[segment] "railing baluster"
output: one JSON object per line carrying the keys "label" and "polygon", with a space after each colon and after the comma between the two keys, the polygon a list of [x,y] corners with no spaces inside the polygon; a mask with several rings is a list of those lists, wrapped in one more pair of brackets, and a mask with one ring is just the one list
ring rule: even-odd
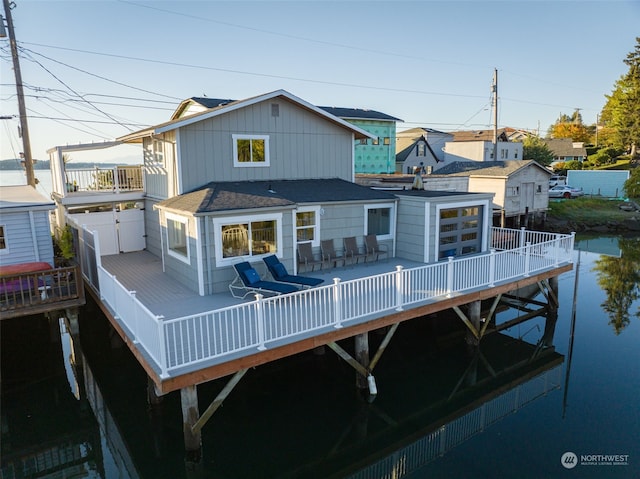
{"label": "railing baluster", "polygon": [[334,327],[337,329],[342,328],[342,310],[341,291],[340,278],[334,278],[333,292],[334,310],[334,316],[335,314],[334,323]]}

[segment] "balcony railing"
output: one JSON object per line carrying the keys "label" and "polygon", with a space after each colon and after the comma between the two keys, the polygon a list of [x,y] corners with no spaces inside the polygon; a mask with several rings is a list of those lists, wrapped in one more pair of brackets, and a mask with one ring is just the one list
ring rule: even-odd
{"label": "balcony railing", "polygon": [[85,169],[65,169],[65,185],[66,193],[83,192],[119,192],[140,191],[144,190],[142,166],[117,166],[113,168],[102,168],[98,167]]}
{"label": "balcony railing", "polygon": [[7,319],[13,317],[30,315],[68,307],[81,305],[85,303],[84,288],[79,265],[32,272],[0,276],[0,319]]}
{"label": "balcony railing", "polygon": [[108,304],[132,336],[131,340],[155,361],[162,377],[168,377],[173,370],[214,360],[223,360],[225,356],[267,349],[270,343],[286,341],[346,326],[418,305],[441,300],[480,288],[492,287],[499,283],[525,277],[572,262],[574,235],[566,235],[494,228],[492,232],[492,244],[507,237],[510,245],[525,240],[525,245],[501,251],[494,249],[485,254],[457,258],[408,269],[399,266],[392,272],[346,281],[335,279],[333,284],[274,297],[257,296],[254,301],[170,320],[154,315],[136,297],[135,292],[129,291],[100,265],[99,244],[91,232],[85,230],[80,237],[88,246],[82,249],[96,254],[92,284],[99,289],[102,300]]}

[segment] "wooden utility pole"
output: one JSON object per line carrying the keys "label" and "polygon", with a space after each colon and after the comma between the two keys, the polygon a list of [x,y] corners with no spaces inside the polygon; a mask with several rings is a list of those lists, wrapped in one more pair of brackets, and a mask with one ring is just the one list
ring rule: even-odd
{"label": "wooden utility pole", "polygon": [[26,170],[27,184],[35,188],[36,182],[34,173],[27,120],[26,108],[25,108],[23,87],[17,47],[11,12],[11,5],[9,0],[3,0],[4,10],[7,23],[7,27],[12,57],[14,71],[16,84],[19,112],[21,133],[23,144],[24,165]]}
{"label": "wooden utility pole", "polygon": [[497,112],[498,108],[497,79],[498,78],[497,69],[494,68],[494,74],[492,88],[492,92],[493,124],[493,160],[497,162],[497,118],[498,114]]}

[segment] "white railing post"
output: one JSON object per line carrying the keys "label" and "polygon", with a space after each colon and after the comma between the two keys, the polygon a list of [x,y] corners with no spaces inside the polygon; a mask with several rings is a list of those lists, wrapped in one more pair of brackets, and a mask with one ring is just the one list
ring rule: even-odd
{"label": "white railing post", "polygon": [[266,349],[265,343],[264,326],[263,301],[264,295],[257,293],[255,296],[256,300],[255,302],[257,326],[258,338],[258,345],[257,349],[262,351]]}
{"label": "white railing post", "polygon": [[165,342],[165,324],[163,320],[165,316],[159,315],[154,317],[157,323],[159,332],[159,349],[160,357],[159,359],[161,372],[160,376],[164,378],[164,377],[168,377],[167,352],[168,345]]}
{"label": "white railing post", "polygon": [[490,252],[489,265],[489,285],[490,287],[494,287],[495,283],[495,256],[496,250],[491,248]]}
{"label": "white railing post", "polygon": [[113,176],[114,190],[117,194],[118,193],[120,192],[119,183],[119,179],[118,168],[117,166],[113,168],[113,173],[112,171]]}
{"label": "white railing post", "polygon": [[525,240],[526,232],[525,227],[521,227],[520,233],[519,236],[519,248],[523,248],[525,245]]}
{"label": "white railing post", "polygon": [[132,308],[134,313],[133,316],[133,324],[132,331],[134,336],[132,339],[134,344],[139,344],[139,336],[138,329],[139,325],[138,316],[139,309],[135,305],[137,300],[136,295],[136,290],[133,291],[129,291],[132,300],[133,306]]}
{"label": "white railing post", "polygon": [[526,256],[525,257],[525,261],[524,274],[523,272],[524,277],[528,277],[529,275],[530,263],[531,247],[531,243],[527,241],[525,251]]}
{"label": "white railing post", "polygon": [[341,323],[342,319],[342,302],[341,293],[340,278],[334,278],[333,298],[334,302],[334,309],[335,321],[334,328],[338,329],[343,327]]}
{"label": "white railing post", "polygon": [[404,281],[403,266],[397,264],[396,269],[396,311],[403,311],[403,301]]}
{"label": "white railing post", "polygon": [[454,281],[454,266],[453,257],[449,255],[448,259],[447,268],[447,292],[446,296],[451,298],[452,294]]}

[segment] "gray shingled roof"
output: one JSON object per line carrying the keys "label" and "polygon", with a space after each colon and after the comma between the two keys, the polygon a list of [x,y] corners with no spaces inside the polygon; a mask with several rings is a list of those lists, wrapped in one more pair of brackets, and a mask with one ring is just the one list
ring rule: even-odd
{"label": "gray shingled roof", "polygon": [[363,109],[336,107],[319,106],[318,108],[322,109],[333,115],[343,119],[366,119],[373,120],[396,121],[404,121],[399,119],[378,111]]}
{"label": "gray shingled roof", "polygon": [[394,195],[384,191],[376,190],[340,179],[331,179],[254,181],[232,182],[212,182],[194,191],[162,201],[158,205],[159,207],[196,214],[202,214],[237,210],[267,208],[292,208],[301,203],[321,203],[355,201],[386,200],[394,200]]}
{"label": "gray shingled roof", "polygon": [[439,175],[441,174],[459,176],[488,176],[503,177],[508,176],[517,171],[532,164],[534,164],[551,174],[550,172],[532,160],[508,160],[504,161],[482,162],[466,161],[458,161],[450,163],[434,172]]}

